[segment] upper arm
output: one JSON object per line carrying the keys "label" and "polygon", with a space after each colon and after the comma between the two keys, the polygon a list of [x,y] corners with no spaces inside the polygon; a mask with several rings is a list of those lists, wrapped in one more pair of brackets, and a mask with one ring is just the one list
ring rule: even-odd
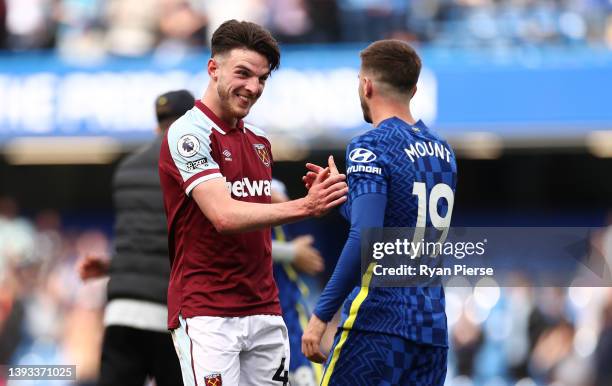
{"label": "upper arm", "polygon": [[374,193],[367,193],[369,194],[364,194],[355,199],[351,209],[351,232],[355,231],[359,234],[362,229],[382,227],[384,226],[384,221],[387,199],[386,195]]}
{"label": "upper arm", "polygon": [[384,160],[384,152],[376,139],[371,137],[360,136],[356,138],[348,145],[346,155],[347,179],[349,187],[349,195],[352,202],[362,194],[374,193],[386,195],[388,182],[386,177],[387,173]]}
{"label": "upper arm", "polygon": [[227,188],[224,178],[213,178],[199,183],[191,192],[192,197],[198,205],[200,209],[219,232],[224,228],[222,223],[226,216],[225,217],[222,211],[234,203]]}
{"label": "upper arm", "polygon": [[176,121],[171,127],[168,132],[168,145],[173,164],[179,172],[181,179],[181,187],[185,194],[189,195],[195,187],[203,182],[222,177],[219,167],[212,154],[211,128],[201,127],[189,121],[189,114]]}

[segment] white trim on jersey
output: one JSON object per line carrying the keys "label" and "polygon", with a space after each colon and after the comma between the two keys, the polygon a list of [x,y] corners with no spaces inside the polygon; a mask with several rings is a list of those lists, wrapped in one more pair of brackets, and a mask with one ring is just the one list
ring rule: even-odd
{"label": "white trim on jersey", "polygon": [[226,135],[226,132],[220,128],[217,124],[204,113],[201,109],[196,106],[195,105],[192,110],[199,112],[198,113],[199,118],[203,119],[206,126],[210,127],[215,130],[224,135]]}
{"label": "white trim on jersey", "polygon": [[254,134],[265,138],[269,141],[269,137],[267,136],[266,132],[261,129],[260,128],[250,124],[244,123],[244,127],[249,130]]}
{"label": "white trim on jersey", "polygon": [[213,174],[206,175],[198,178],[189,184],[189,185],[185,190],[185,195],[189,195],[192,190],[199,184],[206,181],[216,178],[220,178],[224,176],[220,173],[211,173]]}

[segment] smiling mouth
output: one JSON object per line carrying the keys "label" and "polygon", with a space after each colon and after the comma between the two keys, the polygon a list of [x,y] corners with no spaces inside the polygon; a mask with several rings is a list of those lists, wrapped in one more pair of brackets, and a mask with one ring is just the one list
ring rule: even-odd
{"label": "smiling mouth", "polygon": [[250,103],[251,99],[251,98],[241,95],[237,94],[238,98],[241,102],[246,104]]}

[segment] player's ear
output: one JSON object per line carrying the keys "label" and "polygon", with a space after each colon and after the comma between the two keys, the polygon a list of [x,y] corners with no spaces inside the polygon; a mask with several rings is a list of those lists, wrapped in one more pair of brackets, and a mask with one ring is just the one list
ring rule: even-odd
{"label": "player's ear", "polygon": [[218,77],[218,72],[219,68],[217,60],[214,58],[210,58],[208,62],[207,67],[208,74],[210,78],[216,81]]}
{"label": "player's ear", "polygon": [[363,92],[364,96],[368,97],[372,97],[371,96],[373,92],[373,83],[371,79],[367,77],[363,77],[364,81],[363,88],[364,86]]}
{"label": "player's ear", "polygon": [[417,89],[417,85],[415,85],[411,91],[411,93],[410,98],[412,99],[416,93]]}

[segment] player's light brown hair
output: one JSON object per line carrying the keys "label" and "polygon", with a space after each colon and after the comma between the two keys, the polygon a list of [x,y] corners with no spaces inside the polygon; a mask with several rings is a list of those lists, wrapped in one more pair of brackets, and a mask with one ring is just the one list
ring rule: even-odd
{"label": "player's light brown hair", "polygon": [[213,34],[211,42],[211,53],[213,57],[218,54],[222,54],[230,51],[236,48],[244,48],[257,52],[267,58],[269,65],[270,71],[276,70],[280,64],[280,50],[277,42],[269,31],[255,23],[244,21],[239,21],[232,19],[221,24]]}
{"label": "player's light brown hair", "polygon": [[362,69],[366,72],[371,73],[378,81],[383,82],[398,92],[404,94],[409,93],[417,83],[421,68],[421,59],[412,47],[405,42],[393,39],[377,41],[371,44],[360,53],[362,64]]}

